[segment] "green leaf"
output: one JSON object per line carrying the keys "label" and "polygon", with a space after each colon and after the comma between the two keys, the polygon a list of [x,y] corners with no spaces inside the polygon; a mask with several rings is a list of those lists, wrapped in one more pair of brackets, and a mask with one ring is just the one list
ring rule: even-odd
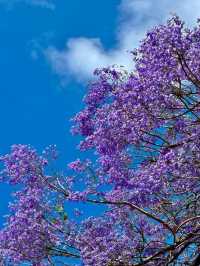
{"label": "green leaf", "polygon": [[55,209],[57,212],[62,213],[64,210],[62,206],[56,206]]}
{"label": "green leaf", "polygon": [[68,218],[67,214],[65,213],[64,212],[63,219],[65,222]]}

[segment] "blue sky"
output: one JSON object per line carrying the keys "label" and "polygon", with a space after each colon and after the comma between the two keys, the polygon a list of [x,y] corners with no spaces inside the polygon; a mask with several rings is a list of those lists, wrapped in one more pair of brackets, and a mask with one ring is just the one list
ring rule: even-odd
{"label": "blue sky", "polygon": [[[191,25],[200,14],[200,1],[196,0],[191,1],[185,0],[101,0],[51,0],[0,0],[0,71],[1,75],[0,86],[0,119],[1,123],[0,140],[0,154],[8,152],[11,145],[17,143],[30,144],[40,151],[50,144],[56,144],[60,153],[60,167],[65,169],[68,162],[72,161],[80,155],[76,147],[79,139],[71,136],[69,119],[83,107],[82,98],[87,91],[86,84],[91,77],[92,70],[96,67],[119,63],[131,70],[133,66],[128,51],[136,47],[140,39],[144,36],[144,32],[154,25],[163,21],[168,17],[170,12],[177,12]],[[7,206],[11,189],[1,183],[0,188],[1,195],[0,210],[0,218],[7,210]]]}
{"label": "blue sky", "polygon": [[[86,91],[85,85],[78,84],[75,79],[72,79],[63,86],[59,77],[53,73],[51,66],[42,52],[50,45],[63,49],[66,39],[82,35],[89,37],[93,37],[100,36],[107,47],[111,46],[114,38],[112,30],[116,23],[115,19],[117,12],[116,10],[118,1],[111,1],[106,5],[107,0],[95,1],[91,0],[87,1],[77,0],[59,0],[54,10],[44,7],[34,5],[30,5],[22,2],[16,3],[9,7],[0,2],[0,33],[1,37],[0,46],[0,70],[1,74],[0,91],[0,119],[1,123],[0,142],[0,153],[2,154],[9,151],[10,146],[15,143],[31,144],[40,151],[46,146],[50,144],[56,144],[60,153],[60,167],[66,168],[67,163],[75,159],[80,155],[76,147],[78,139],[71,136],[69,119],[75,115],[81,108],[82,104],[82,98]],[[6,212],[9,199],[8,194],[10,190],[6,185],[0,185],[1,198],[0,209],[0,217]],[[36,48],[38,54],[35,58],[34,52]]]}

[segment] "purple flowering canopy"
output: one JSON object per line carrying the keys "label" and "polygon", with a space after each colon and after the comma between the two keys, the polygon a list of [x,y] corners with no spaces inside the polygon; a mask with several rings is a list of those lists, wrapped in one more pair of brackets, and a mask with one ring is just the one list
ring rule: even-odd
{"label": "purple flowering canopy", "polygon": [[[1,174],[3,182],[7,181],[12,184],[19,184],[20,190],[15,193],[15,201],[10,206],[10,214],[4,227],[0,233],[0,252],[4,265],[21,265],[26,262],[33,266],[46,265],[122,266],[200,265],[200,93],[200,24],[189,30],[178,17],[174,16],[164,25],[160,25],[147,33],[139,48],[132,52],[134,64],[132,72],[127,72],[121,67],[112,67],[95,70],[96,79],[90,85],[88,93],[85,98],[85,109],[74,118],[73,133],[81,135],[80,151],[91,150],[95,155],[95,160],[75,161],[68,165],[74,172],[74,176],[48,175],[46,170],[50,162],[48,154],[55,158],[55,150],[51,147],[41,156],[31,147],[24,145],[14,145],[10,154],[0,157],[4,167]],[[106,207],[97,216],[70,221],[65,211],[66,205],[72,203]],[[76,185],[81,182],[81,189]],[[76,215],[81,214],[76,209]]]}

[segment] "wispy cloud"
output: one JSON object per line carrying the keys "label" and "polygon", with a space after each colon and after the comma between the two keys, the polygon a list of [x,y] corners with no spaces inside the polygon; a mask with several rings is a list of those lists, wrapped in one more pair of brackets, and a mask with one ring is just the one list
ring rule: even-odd
{"label": "wispy cloud", "polygon": [[4,4],[6,7],[11,8],[16,4],[19,3],[25,3],[25,4],[39,7],[46,8],[52,10],[56,9],[55,8],[55,4],[53,3],[49,0],[0,0],[0,4]]}
{"label": "wispy cloud", "polygon": [[46,55],[54,71],[62,77],[67,78],[71,76],[79,81],[86,80],[91,77],[93,70],[97,67],[107,66],[115,64],[124,65],[127,69],[131,69],[133,67],[133,63],[128,52],[132,50],[137,46],[139,42],[144,36],[146,31],[155,25],[164,21],[169,17],[170,13],[175,13],[182,17],[189,25],[192,25],[200,15],[200,1],[198,0],[149,0],[122,0],[119,9],[119,25],[116,31],[117,43],[109,50],[104,49],[103,45],[100,39],[98,38],[93,39],[82,36],[78,38],[71,38],[66,41],[66,49],[60,50],[55,47],[49,47],[45,52]]}

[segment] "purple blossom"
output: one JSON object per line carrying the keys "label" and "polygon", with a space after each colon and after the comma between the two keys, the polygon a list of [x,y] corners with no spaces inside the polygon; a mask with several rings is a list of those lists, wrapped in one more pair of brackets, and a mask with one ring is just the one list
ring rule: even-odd
{"label": "purple blossom", "polygon": [[[86,106],[74,119],[73,132],[82,136],[80,151],[91,150],[96,153],[92,161],[78,159],[67,166],[75,172],[76,177],[52,176],[45,176],[45,167],[48,162],[29,146],[23,145],[14,145],[10,154],[1,157],[4,167],[1,180],[7,179],[11,184],[19,184],[23,186],[15,195],[15,201],[10,206],[11,213],[4,228],[0,234],[0,249],[2,256],[7,257],[14,263],[29,262],[33,265],[39,265],[57,257],[71,257],[80,259],[80,263],[86,266],[138,266],[184,265],[199,265],[200,258],[199,251],[200,242],[199,233],[200,206],[199,202],[200,184],[200,52],[200,30],[199,25],[193,29],[187,29],[184,23],[175,15],[165,25],[160,25],[149,31],[136,50],[132,53],[135,64],[135,69],[131,73],[112,67],[95,70],[96,79],[92,83],[84,100]],[[77,204],[81,202],[95,207],[104,206],[98,217],[91,217],[80,222],[81,216],[72,224],[65,212],[65,206],[69,203]]]}

